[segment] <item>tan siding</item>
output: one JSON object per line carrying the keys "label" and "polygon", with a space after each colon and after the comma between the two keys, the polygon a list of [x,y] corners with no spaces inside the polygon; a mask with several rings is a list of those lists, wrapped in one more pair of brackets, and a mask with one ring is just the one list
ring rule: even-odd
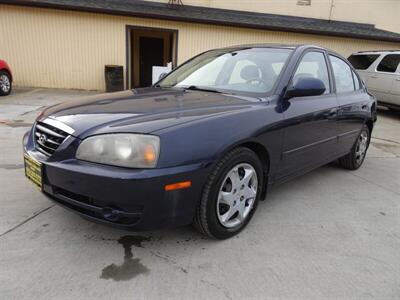
{"label": "tan siding", "polygon": [[[297,5],[297,0],[217,0],[185,0],[182,2],[186,5],[203,6],[207,7],[249,11],[285,15],[336,20],[354,22],[375,24],[379,28],[380,28],[400,33],[400,17],[399,19],[400,4],[400,0],[311,0],[311,6],[301,6]],[[148,1],[165,3],[169,0],[146,0]]]}
{"label": "tan siding", "polygon": [[0,5],[0,57],[8,61],[14,72],[16,85],[23,86],[86,89],[104,89],[104,64],[111,64],[125,65],[126,56],[125,33],[125,25],[131,25],[175,29],[179,30],[178,47],[178,63],[181,63],[192,56],[207,49],[237,44],[262,42],[275,43],[309,43],[316,44],[330,48],[339,52],[346,56],[353,52],[361,50],[398,48],[399,44],[354,39],[258,30],[244,29],[229,27],[146,19],[44,9]]}

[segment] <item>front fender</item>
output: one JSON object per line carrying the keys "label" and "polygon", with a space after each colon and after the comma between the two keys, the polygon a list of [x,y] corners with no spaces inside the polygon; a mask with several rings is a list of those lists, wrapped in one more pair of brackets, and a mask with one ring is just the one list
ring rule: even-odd
{"label": "front fender", "polygon": [[278,112],[276,105],[265,103],[261,103],[261,105],[252,106],[245,110],[240,111],[196,121],[191,123],[164,129],[154,133],[160,136],[161,142],[161,150],[158,165],[158,167],[166,167],[176,165],[182,165],[203,162],[213,162],[217,161],[228,151],[240,145],[247,143],[257,143],[263,146],[269,154],[271,163],[270,168],[271,172],[275,170],[276,164],[279,160],[282,146],[282,142],[283,132],[282,128],[283,114]]}

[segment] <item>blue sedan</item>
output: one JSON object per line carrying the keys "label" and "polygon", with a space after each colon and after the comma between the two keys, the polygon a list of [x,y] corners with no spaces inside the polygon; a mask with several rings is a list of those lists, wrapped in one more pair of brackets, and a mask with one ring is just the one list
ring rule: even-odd
{"label": "blue sedan", "polygon": [[25,174],[44,194],[57,203],[93,221],[134,230],[144,230],[184,225],[193,223],[198,230],[212,238],[225,239],[237,234],[248,224],[255,212],[259,201],[264,199],[270,187],[336,160],[346,169],[355,170],[363,164],[376,116],[376,100],[368,92],[352,66],[341,56],[329,50],[314,46],[245,45],[207,51],[191,59],[164,77],[152,87],[94,96],[49,107],[42,112],[31,129],[24,137]]}

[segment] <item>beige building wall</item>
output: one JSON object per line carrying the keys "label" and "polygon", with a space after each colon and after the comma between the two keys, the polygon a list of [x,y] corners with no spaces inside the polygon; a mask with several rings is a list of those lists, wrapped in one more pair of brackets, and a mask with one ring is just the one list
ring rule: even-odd
{"label": "beige building wall", "polygon": [[346,56],[355,51],[377,49],[392,49],[399,48],[399,44],[364,40],[261,30],[243,29],[232,27],[199,24],[115,16],[100,14],[65,11],[58,10],[0,5],[0,57],[8,62],[13,70],[16,85],[22,86],[85,89],[104,90],[104,64],[116,64],[126,66],[126,46],[125,25],[131,25],[172,29],[178,29],[178,64],[198,53],[211,48],[248,43],[311,43],[330,48]]}
{"label": "beige building wall", "polygon": [[[400,0],[311,0],[311,5],[307,6],[297,5],[298,0],[181,0],[186,5],[203,6],[207,7],[240,10],[285,15],[334,20],[374,24],[379,28],[400,33]],[[148,1],[168,3],[168,0],[146,0]]]}

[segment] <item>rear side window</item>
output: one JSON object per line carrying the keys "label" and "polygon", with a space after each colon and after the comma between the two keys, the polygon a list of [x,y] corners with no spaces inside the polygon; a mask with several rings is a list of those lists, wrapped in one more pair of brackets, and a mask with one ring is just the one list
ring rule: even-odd
{"label": "rear side window", "polygon": [[349,61],[355,69],[360,70],[365,70],[369,68],[376,60],[379,56],[379,54],[366,54],[358,55],[360,54],[356,55],[351,55],[348,59]]}
{"label": "rear side window", "polygon": [[333,70],[336,86],[336,92],[339,93],[343,93],[355,91],[352,71],[350,67],[346,62],[339,58],[335,56],[329,55],[331,62]]}
{"label": "rear side window", "polygon": [[385,56],[379,64],[377,68],[377,71],[392,73],[394,73],[396,70],[399,64],[400,60],[400,55],[396,54],[389,54]]}
{"label": "rear side window", "polygon": [[299,64],[293,78],[293,83],[296,83],[299,79],[304,78],[310,77],[320,79],[324,84],[326,89],[324,93],[330,93],[329,76],[324,54],[321,52],[316,52],[312,51],[314,52],[309,52],[304,55]]}

